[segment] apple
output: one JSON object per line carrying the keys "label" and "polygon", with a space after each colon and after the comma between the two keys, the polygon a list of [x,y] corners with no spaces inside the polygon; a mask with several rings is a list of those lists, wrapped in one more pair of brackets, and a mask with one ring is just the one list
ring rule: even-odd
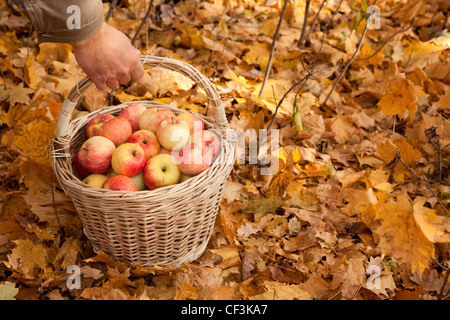
{"label": "apple", "polygon": [[96,136],[100,135],[100,130],[103,125],[109,121],[115,118],[113,115],[109,114],[101,114],[94,117],[86,124],[85,129],[85,133],[86,139],[88,139],[94,136]]}
{"label": "apple", "polygon": [[175,184],[179,182],[181,177],[181,172],[174,160],[172,156],[167,154],[158,154],[148,160],[144,168],[143,175],[145,185],[148,189],[153,190],[161,187]]}
{"label": "apple", "polygon": [[187,175],[183,173],[182,174],[180,179],[180,183],[185,181],[193,177],[188,175]]}
{"label": "apple", "polygon": [[178,115],[176,116],[179,118],[184,120],[188,124],[190,131],[191,136],[195,131],[199,131],[204,130],[204,124],[202,120],[197,116],[194,114],[190,112],[185,112]]}
{"label": "apple", "polygon": [[132,133],[128,139],[128,143],[137,143],[141,146],[144,151],[146,156],[146,160],[155,155],[159,153],[161,148],[160,144],[155,134],[149,130],[142,129]]}
{"label": "apple", "polygon": [[90,174],[81,164],[79,160],[80,150],[79,150],[74,154],[73,161],[73,166],[74,168],[81,178],[85,178],[86,177]]}
{"label": "apple", "polygon": [[81,147],[79,151],[79,161],[81,165],[84,169],[90,173],[104,173],[108,172],[111,168],[111,159],[114,152],[116,148],[114,144],[108,139],[104,137],[100,136],[94,136],[85,141]]}
{"label": "apple", "polygon": [[138,191],[146,190],[146,186],[144,182],[144,180],[143,169],[141,172],[134,176],[130,177],[136,185],[138,189]]}
{"label": "apple", "polygon": [[90,174],[85,178],[81,181],[87,184],[101,189],[103,184],[107,178],[107,176],[103,174]]}
{"label": "apple", "polygon": [[[130,177],[136,185],[138,189],[138,191],[145,190],[146,190],[146,187],[144,182],[143,173],[143,169],[142,171],[137,174],[138,175],[132,176]],[[108,173],[107,177],[110,177],[116,175],[118,174],[112,170]]]}
{"label": "apple", "polygon": [[89,112],[88,111],[75,109],[72,113],[72,117],[71,120],[74,120],[82,117],[89,114]]}
{"label": "apple", "polygon": [[102,186],[102,188],[111,190],[128,191],[138,191],[138,189],[136,185],[130,177],[123,175],[115,175],[106,179]]}
{"label": "apple", "polygon": [[209,153],[205,151],[202,144],[196,143],[190,143],[185,146],[179,151],[178,166],[181,172],[186,175],[193,176],[198,174],[209,168],[212,162],[212,159]]}
{"label": "apple", "polygon": [[123,117],[127,119],[130,123],[132,127],[133,131],[135,131],[139,129],[139,119],[141,115],[147,108],[143,104],[135,102],[130,104],[122,110],[119,114],[120,117]]}
{"label": "apple", "polygon": [[176,117],[176,116],[171,110],[163,108],[148,108],[147,110],[142,113],[139,119],[139,128],[142,129],[149,130],[154,133],[156,133],[156,128],[159,123],[163,120],[167,118]]}
{"label": "apple", "polygon": [[132,127],[129,121],[125,118],[119,116],[112,119],[104,124],[101,128],[99,132],[100,136],[106,137],[114,143],[116,147],[126,142],[132,133]]}
{"label": "apple", "polygon": [[114,172],[120,175],[124,175],[130,177],[135,175],[142,171],[146,163],[146,156],[144,151],[140,145],[136,143],[123,143],[117,147],[113,153],[111,161],[112,168]]}
{"label": "apple", "polygon": [[159,153],[160,154],[170,154],[168,155],[172,154],[172,151],[166,149],[162,147],[161,146]]}
{"label": "apple", "polygon": [[188,124],[183,120],[176,117],[171,117],[160,122],[156,130],[156,136],[162,147],[166,149],[171,151],[175,150],[179,150],[185,146],[189,141],[190,137],[190,133]]}
{"label": "apple", "polygon": [[219,137],[219,133],[216,133],[211,130],[203,130],[200,132],[194,132],[194,133],[190,138],[190,142],[193,143],[193,142],[198,143],[202,143],[204,149],[204,153],[208,152],[212,159],[212,162],[218,156],[221,146],[221,141]]}

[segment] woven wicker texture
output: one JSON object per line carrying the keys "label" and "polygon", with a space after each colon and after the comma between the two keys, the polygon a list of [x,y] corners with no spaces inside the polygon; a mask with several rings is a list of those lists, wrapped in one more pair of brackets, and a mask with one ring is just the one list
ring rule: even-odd
{"label": "woven wicker texture", "polygon": [[[210,101],[212,116],[196,115],[204,121],[206,127],[217,130],[221,135],[222,147],[221,152],[210,168],[184,182],[158,189],[134,192],[114,191],[92,187],[82,182],[72,168],[72,157],[85,140],[84,127],[90,119],[97,115],[106,113],[116,115],[131,102],[98,110],[71,122],[69,120],[73,109],[81,98],[83,92],[92,82],[87,78],[81,80],[69,94],[63,104],[57,127],[57,135],[53,141],[52,157],[55,172],[60,184],[73,201],[82,223],[85,234],[92,244],[95,251],[103,250],[107,254],[119,261],[131,264],[139,264],[145,267],[152,267],[156,265],[164,267],[172,266],[177,267],[183,263],[195,260],[204,252],[212,232],[223,194],[224,185],[233,167],[235,156],[236,143],[234,133],[229,129],[221,99],[214,87],[203,75],[190,65],[177,60],[150,56],[141,56],[144,66],[157,66],[180,72],[195,81],[206,93]],[[176,114],[187,111],[153,101],[138,101],[149,108],[162,107],[170,109]]]}

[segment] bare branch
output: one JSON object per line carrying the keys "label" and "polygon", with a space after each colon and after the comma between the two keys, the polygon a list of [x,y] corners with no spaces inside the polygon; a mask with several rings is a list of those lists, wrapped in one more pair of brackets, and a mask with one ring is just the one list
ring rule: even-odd
{"label": "bare branch", "polygon": [[[367,21],[356,50],[351,58],[344,67],[338,78],[335,82],[332,88],[328,94],[326,98],[322,104],[322,106],[326,106],[326,103],[337,86],[346,72],[349,67],[352,63],[356,56],[359,52],[363,42],[363,40],[367,31],[368,27]],[[375,5],[377,1],[378,0],[375,0],[373,5]],[[374,12],[373,10],[371,14],[375,13]],[[369,19],[366,20],[369,21]]]}
{"label": "bare branch", "polygon": [[300,48],[302,47],[304,38],[306,33],[306,29],[309,12],[309,8],[311,1],[312,0],[307,0],[305,6],[304,22],[303,23],[302,30],[299,41],[298,40],[297,47]]}
{"label": "bare branch", "polygon": [[284,4],[282,9],[275,33],[273,37],[270,54],[268,62],[265,73],[264,79],[259,93],[258,96],[261,97],[265,87],[265,85],[269,76],[270,71],[273,57],[273,55],[275,48],[276,41],[282,24],[286,9],[287,8],[288,0],[284,0]]}

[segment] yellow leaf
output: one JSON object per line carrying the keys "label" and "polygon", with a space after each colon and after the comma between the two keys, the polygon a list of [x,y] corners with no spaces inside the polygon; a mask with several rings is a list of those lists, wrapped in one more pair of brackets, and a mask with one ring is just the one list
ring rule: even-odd
{"label": "yellow leaf", "polygon": [[185,282],[184,281],[180,288],[177,292],[174,298],[174,300],[189,300],[187,299],[196,300],[198,297],[198,293],[199,289],[194,287],[189,284]]}
{"label": "yellow leaf", "polygon": [[296,149],[292,152],[292,158],[294,162],[298,162],[301,158],[301,156],[300,152],[298,148],[294,148]]}
{"label": "yellow leaf", "polygon": [[263,294],[259,294],[249,297],[250,300],[311,300],[312,298],[310,294],[306,290],[301,289],[299,285],[287,284],[279,282],[271,281],[265,281],[263,286],[267,289]]}
{"label": "yellow leaf", "polygon": [[268,58],[270,54],[270,49],[269,45],[265,43],[255,42],[251,45],[250,45],[246,47],[250,50],[244,55],[243,60],[246,62],[251,65],[258,65],[263,72],[266,68],[268,63]]}
{"label": "yellow leaf", "polygon": [[386,93],[377,104],[380,106],[384,116],[392,116],[397,115],[401,118],[407,110],[409,114],[409,122],[412,123],[415,118],[417,108],[418,98],[420,96],[424,96],[423,91],[419,90],[412,82],[400,76],[391,82],[391,84],[388,88]]}
{"label": "yellow leaf", "polygon": [[[358,65],[360,68],[364,67],[368,65],[372,65],[376,66],[382,63],[383,61],[383,50],[379,50],[374,56],[368,59],[365,59],[373,55],[374,51],[368,43],[367,43],[361,48],[360,52],[357,57],[356,61]],[[357,60],[359,59],[364,59],[366,60]]]}
{"label": "yellow leaf", "polygon": [[446,243],[450,242],[450,233],[446,232],[446,229],[448,225],[443,218],[436,215],[435,210],[423,206],[427,200],[423,199],[422,200],[416,201],[413,206],[413,213],[415,221],[418,226],[428,240],[433,243]]}
{"label": "yellow leaf", "polygon": [[54,138],[56,130],[56,122],[48,122],[41,119],[37,119],[24,126],[20,132],[15,133],[13,138],[12,147],[20,150],[21,154],[38,164],[48,167],[48,155],[49,141]]}
{"label": "yellow leaf", "polygon": [[26,239],[27,240],[20,240],[12,241],[17,245],[12,250],[11,254],[8,256],[10,264],[17,270],[23,272],[24,276],[29,277],[34,277],[34,268],[38,267],[44,270],[47,264],[47,252],[44,247],[40,244],[33,244],[30,240]]}
{"label": "yellow leaf", "polygon": [[388,193],[392,192],[393,188],[392,184],[388,183],[389,174],[385,172],[385,171],[381,169],[377,169],[377,170],[372,171],[369,176],[368,179],[373,188],[379,191],[387,192]]}
{"label": "yellow leaf", "polygon": [[[4,87],[0,87],[0,100],[8,100],[13,107],[16,103],[26,104],[30,103],[31,100],[29,95],[35,91],[35,90],[28,88],[24,88],[24,86],[23,82],[20,82],[19,84],[10,89],[4,89]],[[5,99],[2,98],[4,97]]]}
{"label": "yellow leaf", "polygon": [[39,52],[36,57],[36,62],[41,63],[46,63],[44,62],[55,60],[61,62],[67,62],[74,57],[73,50],[72,52],[72,47],[70,44],[56,43],[40,43],[39,46]]}
{"label": "yellow leaf", "polygon": [[412,270],[421,274],[429,265],[430,260],[434,255],[435,251],[434,244],[427,239],[417,224],[413,215],[413,208],[409,200],[404,196],[398,196],[396,201],[386,202],[379,201],[376,205],[367,205],[365,209],[361,213],[366,221],[378,221],[378,223],[369,223],[368,227],[379,236],[379,245],[383,254],[393,257],[410,265]]}

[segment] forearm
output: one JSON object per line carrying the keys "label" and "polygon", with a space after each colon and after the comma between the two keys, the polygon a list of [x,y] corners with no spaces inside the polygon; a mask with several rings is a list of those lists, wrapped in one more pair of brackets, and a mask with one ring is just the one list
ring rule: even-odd
{"label": "forearm", "polygon": [[39,42],[47,42],[76,43],[89,38],[97,32],[104,23],[103,5],[101,0],[13,0],[16,4],[30,19],[37,32]]}

